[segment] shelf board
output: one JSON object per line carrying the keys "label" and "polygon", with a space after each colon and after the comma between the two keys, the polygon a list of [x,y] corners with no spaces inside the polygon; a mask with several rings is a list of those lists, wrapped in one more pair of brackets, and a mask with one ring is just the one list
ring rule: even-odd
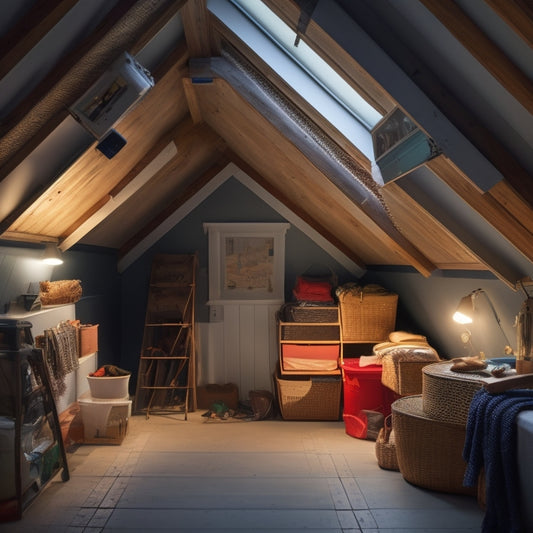
{"label": "shelf board", "polygon": [[341,369],[339,368],[330,371],[326,371],[320,370],[322,371],[304,370],[284,370],[280,367],[280,375],[307,376],[330,376],[341,375]]}

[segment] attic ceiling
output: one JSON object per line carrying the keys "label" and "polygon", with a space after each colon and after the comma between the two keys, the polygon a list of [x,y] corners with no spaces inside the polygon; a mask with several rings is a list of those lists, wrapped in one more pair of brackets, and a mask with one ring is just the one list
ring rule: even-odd
{"label": "attic ceiling", "polygon": [[[383,184],[372,155],[322,116],[267,63],[261,50],[255,52],[236,35],[227,20],[237,8],[228,0],[23,0],[7,5],[0,26],[0,196],[0,236],[1,240],[33,243],[56,242],[63,251],[79,244],[113,248],[123,258],[142,243],[158,225],[192,198],[229,163],[237,167],[363,270],[376,265],[411,266],[426,277],[439,270],[488,270],[511,287],[533,273],[533,6],[526,0],[370,0],[262,0],[383,116],[399,106],[438,147],[437,155],[396,180]],[[125,50],[153,75],[155,85],[142,100],[113,126],[127,143],[112,159],[96,149],[98,141],[74,119],[68,110]]]}

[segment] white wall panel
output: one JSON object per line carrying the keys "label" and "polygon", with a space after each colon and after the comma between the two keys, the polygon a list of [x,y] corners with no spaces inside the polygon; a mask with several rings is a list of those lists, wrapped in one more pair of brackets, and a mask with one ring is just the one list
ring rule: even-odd
{"label": "white wall panel", "polygon": [[277,346],[277,332],[275,315],[280,305],[268,304],[232,304],[223,306],[223,322],[201,323],[198,328],[199,339],[198,352],[198,385],[213,383],[219,384],[234,383],[239,387],[240,400],[247,400],[250,390],[272,390],[272,377],[276,367],[278,355]]}

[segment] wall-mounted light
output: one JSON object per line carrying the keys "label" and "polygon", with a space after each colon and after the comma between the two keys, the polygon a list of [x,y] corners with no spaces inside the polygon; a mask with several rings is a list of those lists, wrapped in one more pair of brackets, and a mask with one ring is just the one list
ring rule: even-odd
{"label": "wall-mounted light", "polygon": [[41,257],[42,262],[48,265],[59,265],[63,263],[63,259],[62,258],[61,253],[55,243],[46,243],[45,249]]}

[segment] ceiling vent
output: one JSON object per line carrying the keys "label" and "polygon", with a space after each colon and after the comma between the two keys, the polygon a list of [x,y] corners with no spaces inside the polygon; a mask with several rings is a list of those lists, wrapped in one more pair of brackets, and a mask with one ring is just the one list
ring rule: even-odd
{"label": "ceiling vent", "polygon": [[123,53],[113,64],[110,70],[103,75],[70,109],[71,114],[97,139],[101,139],[123,115],[132,109],[134,105],[138,103],[154,85],[154,81],[149,72],[145,69],[128,53]]}
{"label": "ceiling vent", "polygon": [[372,131],[373,146],[376,164],[379,168],[385,185],[409,173],[440,153],[434,141],[430,138],[407,116],[397,107],[380,121]]}

